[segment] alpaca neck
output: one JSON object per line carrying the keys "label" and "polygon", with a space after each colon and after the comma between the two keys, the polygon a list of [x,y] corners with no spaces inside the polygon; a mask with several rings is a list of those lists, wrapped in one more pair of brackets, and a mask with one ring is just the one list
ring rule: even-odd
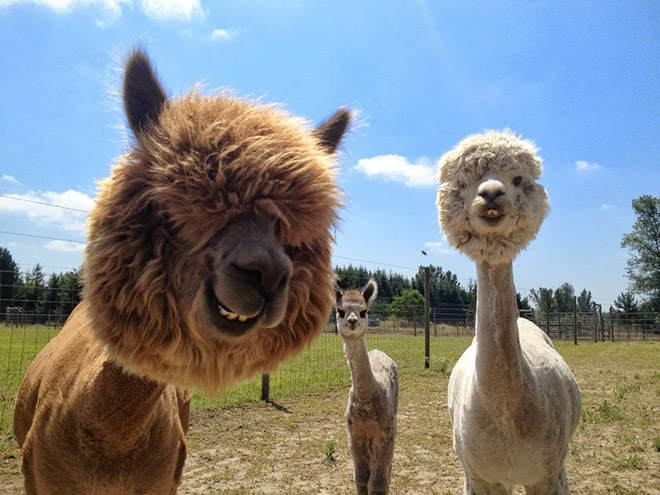
{"label": "alpaca neck", "polygon": [[100,435],[107,448],[129,448],[144,440],[144,436],[154,420],[154,412],[158,406],[166,385],[125,371],[121,366],[110,361],[104,361],[99,372],[95,378],[89,394],[84,397],[85,405],[88,410],[87,418],[92,418],[90,425],[96,435]]}
{"label": "alpaca neck", "polygon": [[372,371],[364,338],[352,340],[344,339],[344,348],[350,369],[353,388],[358,397],[366,397],[371,396],[375,388],[375,379]]}
{"label": "alpaca neck", "polygon": [[496,265],[483,261],[477,263],[477,301],[475,342],[477,355],[476,360],[477,376],[485,391],[500,392],[503,387],[513,392],[523,383],[523,360],[517,324],[518,313],[513,275],[512,261]]}

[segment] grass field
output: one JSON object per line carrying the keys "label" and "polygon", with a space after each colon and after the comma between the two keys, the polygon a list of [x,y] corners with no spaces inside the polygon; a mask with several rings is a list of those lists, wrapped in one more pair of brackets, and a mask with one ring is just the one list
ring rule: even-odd
{"label": "grass field", "polygon": [[[259,402],[260,380],[243,385],[214,401],[195,394],[189,439],[189,455],[180,494],[266,494],[270,493],[321,494],[353,494],[352,471],[343,417],[350,381],[339,336],[325,334],[300,356],[284,365],[271,378],[271,397],[276,407]],[[579,343],[556,342],[556,346],[572,368],[583,393],[583,415],[567,461],[573,493],[627,495],[660,494],[660,342]],[[398,363],[401,370],[399,425],[392,484],[392,494],[460,494],[462,472],[451,447],[451,429],[446,408],[446,388],[450,369],[471,339],[442,337],[431,339],[431,367],[424,370],[423,337],[371,335],[367,345],[387,351]],[[1,444],[0,493],[21,494],[20,455],[11,432],[11,410],[17,385],[31,358],[55,332],[47,329],[19,331],[0,328],[0,408],[4,408]]]}

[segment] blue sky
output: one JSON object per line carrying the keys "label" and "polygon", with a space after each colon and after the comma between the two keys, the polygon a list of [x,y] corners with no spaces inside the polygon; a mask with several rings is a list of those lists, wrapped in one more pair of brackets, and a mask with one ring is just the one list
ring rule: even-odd
{"label": "blue sky", "polygon": [[628,285],[624,269],[629,254],[619,246],[623,234],[630,232],[635,219],[630,201],[643,194],[660,195],[660,3],[656,1],[428,1],[338,0],[334,2],[245,0],[208,1],[122,0],[0,0],[0,194],[72,208],[58,208],[0,197],[0,231],[41,236],[47,239],[0,233],[0,245],[8,247],[24,271],[39,261],[50,273],[80,266],[83,243],[85,236],[85,214],[93,204],[96,181],[108,174],[112,160],[127,148],[118,96],[121,60],[137,42],[148,50],[170,95],[182,94],[199,81],[208,91],[226,87],[237,94],[282,103],[286,109],[317,124],[342,105],[358,111],[358,120],[342,145],[340,183],[348,198],[335,251],[336,265],[357,264],[413,275],[421,264],[431,263],[456,273],[463,284],[476,277],[473,265],[466,257],[448,248],[437,225],[435,167],[437,159],[466,135],[489,128],[508,127],[537,143],[544,161],[544,183],[553,207],[537,238],[514,263],[516,286],[524,296],[531,289],[571,283],[578,292],[586,287],[605,310]]}

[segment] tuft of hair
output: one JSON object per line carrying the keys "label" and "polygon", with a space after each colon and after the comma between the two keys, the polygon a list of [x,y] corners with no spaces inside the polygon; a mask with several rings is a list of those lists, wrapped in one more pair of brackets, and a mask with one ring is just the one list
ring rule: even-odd
{"label": "tuft of hair", "polygon": [[[336,162],[331,152],[338,144],[330,138],[323,141],[308,123],[272,105],[262,105],[245,99],[203,95],[194,89],[182,97],[167,99],[145,54],[138,50],[128,58],[124,86],[124,99],[128,122],[136,138],[127,153],[116,161],[109,178],[100,181],[96,204],[88,218],[88,239],[84,263],[84,295],[96,337],[105,344],[110,356],[132,372],[185,387],[196,387],[212,395],[261,371],[272,371],[281,360],[300,351],[321,331],[333,304],[333,275],[331,269],[332,230],[344,197],[335,182]],[[241,215],[266,213],[275,219],[279,235],[285,244],[293,266],[285,319],[276,327],[255,329],[243,337],[232,339],[209,338],[190,309],[199,283],[208,274],[208,251],[227,223]],[[345,129],[350,115],[346,109],[329,120],[330,132],[338,141],[339,131]]]}
{"label": "tuft of hair", "polygon": [[[476,261],[486,259],[495,264],[511,260],[534,239],[549,210],[549,201],[545,189],[537,182],[542,172],[541,159],[537,154],[539,150],[533,142],[522,138],[508,128],[501,131],[491,130],[468,136],[439,159],[439,181],[441,185],[437,195],[438,219],[449,243]],[[464,196],[464,189],[480,180],[489,171],[508,174],[524,173],[531,181],[522,194],[515,202],[515,228],[505,234],[480,235],[471,227],[469,219],[469,207]]]}

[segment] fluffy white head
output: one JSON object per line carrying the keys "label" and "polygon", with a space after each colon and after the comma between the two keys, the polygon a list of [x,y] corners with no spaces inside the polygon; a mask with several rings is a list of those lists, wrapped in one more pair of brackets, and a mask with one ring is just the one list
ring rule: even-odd
{"label": "fluffy white head", "polygon": [[544,187],[536,182],[542,173],[541,160],[536,154],[538,150],[532,141],[522,139],[507,129],[468,136],[440,159],[440,178],[441,186],[437,198],[439,221],[449,243],[476,261],[486,261],[495,264],[511,261],[536,235],[549,210],[549,201]]}
{"label": "fluffy white head", "polygon": [[371,304],[376,298],[378,290],[377,285],[374,279],[370,279],[362,291],[354,290],[350,290],[343,292],[336,286],[336,299],[335,304],[337,327],[342,338],[350,340],[363,338],[366,333],[368,326],[368,311]]}

